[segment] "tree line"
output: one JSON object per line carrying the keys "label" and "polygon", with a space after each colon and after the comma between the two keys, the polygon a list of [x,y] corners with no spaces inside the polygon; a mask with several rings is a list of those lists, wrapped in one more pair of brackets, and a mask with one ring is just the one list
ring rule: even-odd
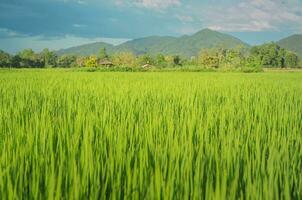
{"label": "tree line", "polygon": [[199,54],[190,58],[183,58],[176,55],[168,56],[161,54],[154,55],[152,56],[147,54],[139,55],[135,55],[131,52],[120,52],[112,55],[108,55],[105,48],[100,49],[97,55],[84,56],[68,55],[58,55],[53,51],[46,49],[36,54],[32,49],[26,49],[20,52],[15,55],[11,55],[3,51],[0,51],[0,67],[27,68],[50,68],[61,67],[65,68],[76,67],[97,67],[101,66],[106,67],[112,66],[125,67],[147,67],[154,66],[160,68],[169,68],[187,66],[193,66],[201,68],[212,68],[216,69],[223,68],[237,68],[258,69],[263,67],[270,68],[285,68],[298,67],[299,63],[299,59],[296,54],[281,47],[274,43],[270,43],[253,47],[249,49],[239,48],[241,47],[230,49],[219,48],[205,49],[201,50]]}

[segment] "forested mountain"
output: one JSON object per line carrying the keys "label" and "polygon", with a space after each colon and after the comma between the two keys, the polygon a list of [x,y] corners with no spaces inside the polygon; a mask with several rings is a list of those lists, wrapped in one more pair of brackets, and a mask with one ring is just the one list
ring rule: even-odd
{"label": "forested mountain", "polygon": [[105,48],[106,48],[107,52],[109,53],[113,52],[114,46],[110,44],[102,42],[97,42],[95,43],[87,44],[79,46],[73,47],[66,49],[64,49],[57,51],[57,54],[62,55],[68,54],[73,55],[77,55],[86,56],[98,53],[100,49]]}
{"label": "forested mountain", "polygon": [[188,57],[191,56],[197,55],[200,50],[203,49],[207,49],[216,47],[229,48],[233,48],[241,46],[242,47],[248,47],[249,45],[234,37],[233,36],[208,29],[204,29],[204,30],[198,32],[193,35],[189,36],[183,36],[179,38],[174,42],[167,46],[166,47],[165,52],[162,52],[172,55],[179,55]]}
{"label": "forested mountain", "polygon": [[165,36],[153,36],[144,38],[136,39],[129,41],[117,46],[113,46],[105,43],[96,43],[84,45],[63,50],[58,51],[59,54],[71,54],[80,55],[97,54],[100,48],[105,48],[109,54],[119,52],[129,51],[135,53],[133,54],[139,55],[147,53],[153,55],[160,53],[166,55],[177,55],[187,57],[193,56],[197,55],[200,50],[209,48],[218,47],[228,48],[241,47],[248,47],[249,45],[234,37],[230,35],[222,33],[208,29],[204,29],[192,35],[188,36],[175,37]]}
{"label": "forested mountain", "polygon": [[283,39],[277,42],[277,44],[284,48],[288,49],[288,50],[292,51],[298,55],[301,60],[302,58],[302,34],[296,34]]}
{"label": "forested mountain", "polygon": [[159,53],[167,54],[168,53],[166,49],[167,47],[176,42],[177,38],[173,37],[165,36],[152,36],[150,37],[149,37],[137,39],[132,40],[115,47],[115,52],[123,52],[128,51],[132,52],[137,55],[148,53],[153,55]]}

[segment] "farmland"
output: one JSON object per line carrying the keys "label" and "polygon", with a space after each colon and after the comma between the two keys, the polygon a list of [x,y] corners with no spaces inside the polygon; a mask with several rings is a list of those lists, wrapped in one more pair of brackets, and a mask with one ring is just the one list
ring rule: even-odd
{"label": "farmland", "polygon": [[270,72],[254,74],[234,73],[181,73],[177,72],[145,73],[104,73],[74,72],[63,70],[0,70],[0,195],[2,199],[168,199],[302,199],[302,72]]}

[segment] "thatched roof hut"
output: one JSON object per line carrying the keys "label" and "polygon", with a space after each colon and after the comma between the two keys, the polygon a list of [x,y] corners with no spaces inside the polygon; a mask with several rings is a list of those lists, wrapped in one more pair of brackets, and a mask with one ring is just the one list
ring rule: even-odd
{"label": "thatched roof hut", "polygon": [[152,66],[150,64],[146,64],[141,67],[145,69],[147,68],[150,68]]}
{"label": "thatched roof hut", "polygon": [[102,60],[104,61],[100,61],[99,64],[98,62],[99,66],[111,67],[115,65],[111,62],[106,60]]}

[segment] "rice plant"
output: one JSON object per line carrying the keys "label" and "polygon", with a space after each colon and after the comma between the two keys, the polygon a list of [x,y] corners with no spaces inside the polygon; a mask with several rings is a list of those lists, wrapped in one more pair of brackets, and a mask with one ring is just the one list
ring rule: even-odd
{"label": "rice plant", "polygon": [[269,73],[253,74],[231,73],[100,73],[70,72],[54,70],[42,71],[26,70],[28,71],[0,71],[0,199],[231,199],[302,199],[302,73]]}

